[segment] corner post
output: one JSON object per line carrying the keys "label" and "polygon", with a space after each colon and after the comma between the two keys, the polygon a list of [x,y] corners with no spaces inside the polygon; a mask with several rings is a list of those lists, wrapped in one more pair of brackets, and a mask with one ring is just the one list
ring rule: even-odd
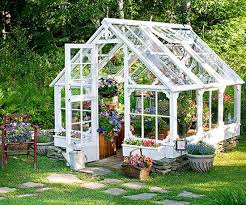
{"label": "corner post", "polygon": [[55,133],[60,132],[62,127],[62,123],[61,108],[61,94],[62,86],[59,86],[55,85],[54,88],[54,106],[55,108],[54,113],[55,117],[54,115],[55,121]]}
{"label": "corner post", "polygon": [[127,139],[131,136],[129,134],[130,128],[130,93],[131,93],[129,89],[129,81],[128,83],[129,75],[128,70],[129,66],[128,62],[129,62],[128,52],[128,48],[125,44],[123,48],[124,56],[124,103],[125,107],[124,110],[124,119],[125,117],[124,125],[125,139]]}
{"label": "corner post", "polygon": [[69,153],[71,150],[71,133],[72,125],[71,127],[72,122],[72,118],[71,99],[71,57],[70,46],[69,44],[65,44],[65,94],[66,112],[66,149],[67,163],[70,163],[69,158]]}
{"label": "corner post", "polygon": [[219,89],[218,96],[218,126],[219,128],[223,128],[224,126],[224,104],[223,106],[224,102],[224,96],[225,88],[227,87],[222,87]]}
{"label": "corner post", "polygon": [[171,93],[168,95],[169,99],[169,103],[170,117],[170,141],[173,141],[177,139],[178,137],[177,126],[178,128],[177,117],[177,101],[179,94],[178,92],[174,92],[176,93]]}
{"label": "corner post", "polygon": [[234,121],[237,125],[238,129],[237,131],[237,135],[240,135],[240,131],[241,117],[241,85],[235,85],[234,88]]}
{"label": "corner post", "polygon": [[201,136],[203,133],[204,132],[203,127],[203,97],[204,91],[202,88],[201,90],[197,90],[196,93],[197,109],[197,135]]}

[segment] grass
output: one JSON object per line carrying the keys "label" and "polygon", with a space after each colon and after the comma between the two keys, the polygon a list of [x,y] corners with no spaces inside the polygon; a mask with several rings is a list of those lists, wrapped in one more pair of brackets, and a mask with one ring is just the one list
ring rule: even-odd
{"label": "grass", "polygon": [[[144,202],[140,201],[134,201],[134,204],[154,204],[153,201],[167,199],[183,200],[192,202],[192,204],[207,205],[214,204],[233,205],[231,204],[239,205],[246,204],[245,192],[243,191],[246,186],[246,136],[240,138],[239,146],[231,151],[223,154],[217,155],[215,161],[215,165],[213,169],[207,173],[196,173],[189,170],[180,171],[163,175],[153,175],[149,180],[145,181],[147,186],[159,186],[170,190],[171,192],[164,194],[159,194],[153,199]],[[100,191],[102,190],[91,190],[80,188],[77,184],[71,185],[51,184],[46,180],[46,176],[50,173],[72,173],[77,175],[80,179],[88,181],[96,181],[104,177],[93,177],[89,175],[80,173],[73,173],[66,167],[64,162],[51,160],[45,157],[38,157],[38,165],[39,169],[35,172],[32,168],[32,164],[27,163],[19,159],[11,159],[5,171],[4,176],[0,176],[0,187],[17,187],[22,183],[30,181],[45,183],[45,185],[54,189],[50,191],[38,194],[37,196],[22,198],[14,197],[18,194],[33,193],[35,189],[25,188],[27,189],[19,189],[15,192],[3,195],[8,198],[5,200],[0,200],[0,204],[7,204],[11,205],[18,204],[28,204],[32,205],[47,204],[67,204],[71,205],[84,204],[132,204],[132,200],[123,199],[119,196],[111,196]],[[199,199],[189,199],[176,196],[177,194],[185,190],[200,194],[206,195]],[[120,178],[125,181],[134,181],[127,178],[120,172],[114,172],[106,177]],[[127,195],[147,192],[148,188],[137,190],[128,190]],[[119,187],[119,185],[111,185],[108,187]]]}

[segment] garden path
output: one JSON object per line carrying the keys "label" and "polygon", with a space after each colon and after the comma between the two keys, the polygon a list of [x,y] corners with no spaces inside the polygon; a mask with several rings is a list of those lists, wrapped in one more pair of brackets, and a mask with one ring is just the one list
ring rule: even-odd
{"label": "garden path", "polygon": [[[127,182],[123,180],[114,178],[108,178],[100,179],[100,178],[96,181],[86,181],[79,179],[76,175],[72,174],[66,174],[50,173],[46,179],[52,187],[52,183],[67,184],[78,184],[82,188],[97,190],[104,194],[107,194],[115,196],[122,197],[122,199],[135,200],[140,200],[153,203],[167,205],[187,205],[191,203],[183,199],[195,198],[199,198],[205,195],[196,194],[191,192],[183,191],[176,196],[184,201],[170,199],[167,199],[166,193],[171,192],[170,190],[165,189],[161,187],[153,186],[148,187],[144,182],[135,181]],[[30,191],[26,193],[16,195],[14,196],[20,198],[25,197],[32,197],[47,191],[47,192],[51,191],[52,192],[54,188],[48,187],[47,188],[45,184],[33,182],[27,182],[22,184],[16,188],[0,187],[0,194],[6,194],[10,192],[14,192],[20,189],[26,189],[33,188],[35,191]],[[8,196],[0,196],[0,200],[5,200]],[[129,194],[128,191],[131,190],[136,190],[134,194]],[[158,201],[157,198],[161,197],[166,198]]]}

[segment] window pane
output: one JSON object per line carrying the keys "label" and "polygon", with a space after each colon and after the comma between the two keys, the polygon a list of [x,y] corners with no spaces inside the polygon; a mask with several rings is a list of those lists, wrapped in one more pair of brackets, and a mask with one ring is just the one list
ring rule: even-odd
{"label": "window pane", "polygon": [[155,117],[153,117],[145,116],[144,119],[144,138],[153,139],[155,139]]}
{"label": "window pane", "polygon": [[142,133],[141,129],[142,125],[142,121],[141,116],[133,115],[130,116],[131,124],[131,130],[132,134],[136,137],[141,137],[141,133]]}

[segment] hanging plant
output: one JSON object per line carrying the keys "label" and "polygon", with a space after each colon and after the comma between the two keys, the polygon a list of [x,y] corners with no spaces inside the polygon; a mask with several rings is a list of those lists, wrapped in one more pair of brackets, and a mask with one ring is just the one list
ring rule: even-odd
{"label": "hanging plant", "polygon": [[98,92],[101,97],[106,98],[110,98],[116,96],[118,93],[118,88],[117,83],[114,79],[110,78],[107,79],[101,78],[99,80],[99,85]]}

